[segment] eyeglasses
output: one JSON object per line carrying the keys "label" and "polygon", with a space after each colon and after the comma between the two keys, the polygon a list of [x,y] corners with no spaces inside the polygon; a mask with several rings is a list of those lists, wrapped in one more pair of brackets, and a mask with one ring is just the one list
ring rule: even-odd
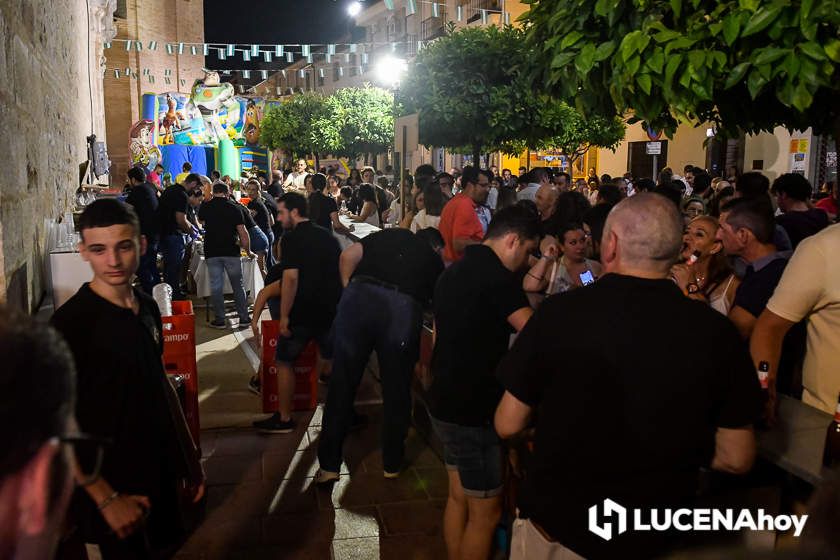
{"label": "eyeglasses", "polygon": [[[113,444],[111,439],[84,433],[73,433],[60,436],[57,439],[63,444],[67,444],[72,447],[78,468],[78,473],[82,479],[76,481],[79,486],[88,486],[96,481],[100,478],[102,465],[104,457],[105,447]],[[93,457],[93,467],[85,470],[83,466],[79,461],[79,457],[84,458]]]}

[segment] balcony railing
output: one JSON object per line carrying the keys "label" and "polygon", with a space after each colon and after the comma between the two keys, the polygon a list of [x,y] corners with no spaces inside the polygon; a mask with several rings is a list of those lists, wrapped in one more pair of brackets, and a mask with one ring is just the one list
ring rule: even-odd
{"label": "balcony railing", "polygon": [[471,23],[482,18],[482,10],[487,10],[488,12],[497,14],[501,12],[501,0],[462,0],[459,5],[461,6],[467,23]]}
{"label": "balcony railing", "polygon": [[441,13],[440,17],[431,17],[427,18],[421,22],[421,31],[420,35],[423,41],[435,39],[444,35],[445,33],[445,14]]}

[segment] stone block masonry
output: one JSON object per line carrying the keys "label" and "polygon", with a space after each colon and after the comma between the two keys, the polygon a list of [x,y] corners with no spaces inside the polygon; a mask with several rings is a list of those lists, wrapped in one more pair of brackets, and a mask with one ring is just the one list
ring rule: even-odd
{"label": "stone block masonry", "polygon": [[58,218],[71,209],[79,181],[79,165],[87,160],[86,137],[92,133],[105,140],[102,76],[102,43],[110,37],[116,0],[0,0],[0,130],[3,153],[0,177],[0,300],[25,310],[32,310],[46,290],[44,259],[46,240],[45,220]]}

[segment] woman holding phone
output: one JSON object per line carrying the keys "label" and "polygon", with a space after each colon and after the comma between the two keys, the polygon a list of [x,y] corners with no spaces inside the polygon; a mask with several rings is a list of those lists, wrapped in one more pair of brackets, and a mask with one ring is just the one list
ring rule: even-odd
{"label": "woman holding phone", "polygon": [[[559,228],[558,237],[561,241],[561,246],[551,245],[541,258],[527,273],[523,282],[523,287],[526,292],[537,293],[544,292],[546,296],[556,294],[593,283],[601,274],[601,267],[600,263],[586,258],[587,244],[587,235],[580,223],[567,223]],[[562,250],[562,256],[557,260],[558,252]]]}

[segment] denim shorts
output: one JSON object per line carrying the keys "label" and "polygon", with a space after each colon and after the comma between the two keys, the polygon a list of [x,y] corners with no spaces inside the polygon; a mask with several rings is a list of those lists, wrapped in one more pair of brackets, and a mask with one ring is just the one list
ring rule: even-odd
{"label": "denim shorts", "polygon": [[503,489],[503,458],[501,442],[492,425],[480,426],[463,426],[441,421],[432,417],[432,423],[435,431],[443,445],[444,461],[448,470],[457,471],[465,495],[478,498],[487,498],[499,495]]}
{"label": "denim shorts", "polygon": [[291,335],[290,337],[279,336],[276,351],[276,361],[290,364],[295,362],[311,340],[315,340],[318,345],[321,357],[325,360],[331,360],[333,355],[332,336],[331,329],[327,328],[318,329],[304,326],[295,326],[290,327]]}

